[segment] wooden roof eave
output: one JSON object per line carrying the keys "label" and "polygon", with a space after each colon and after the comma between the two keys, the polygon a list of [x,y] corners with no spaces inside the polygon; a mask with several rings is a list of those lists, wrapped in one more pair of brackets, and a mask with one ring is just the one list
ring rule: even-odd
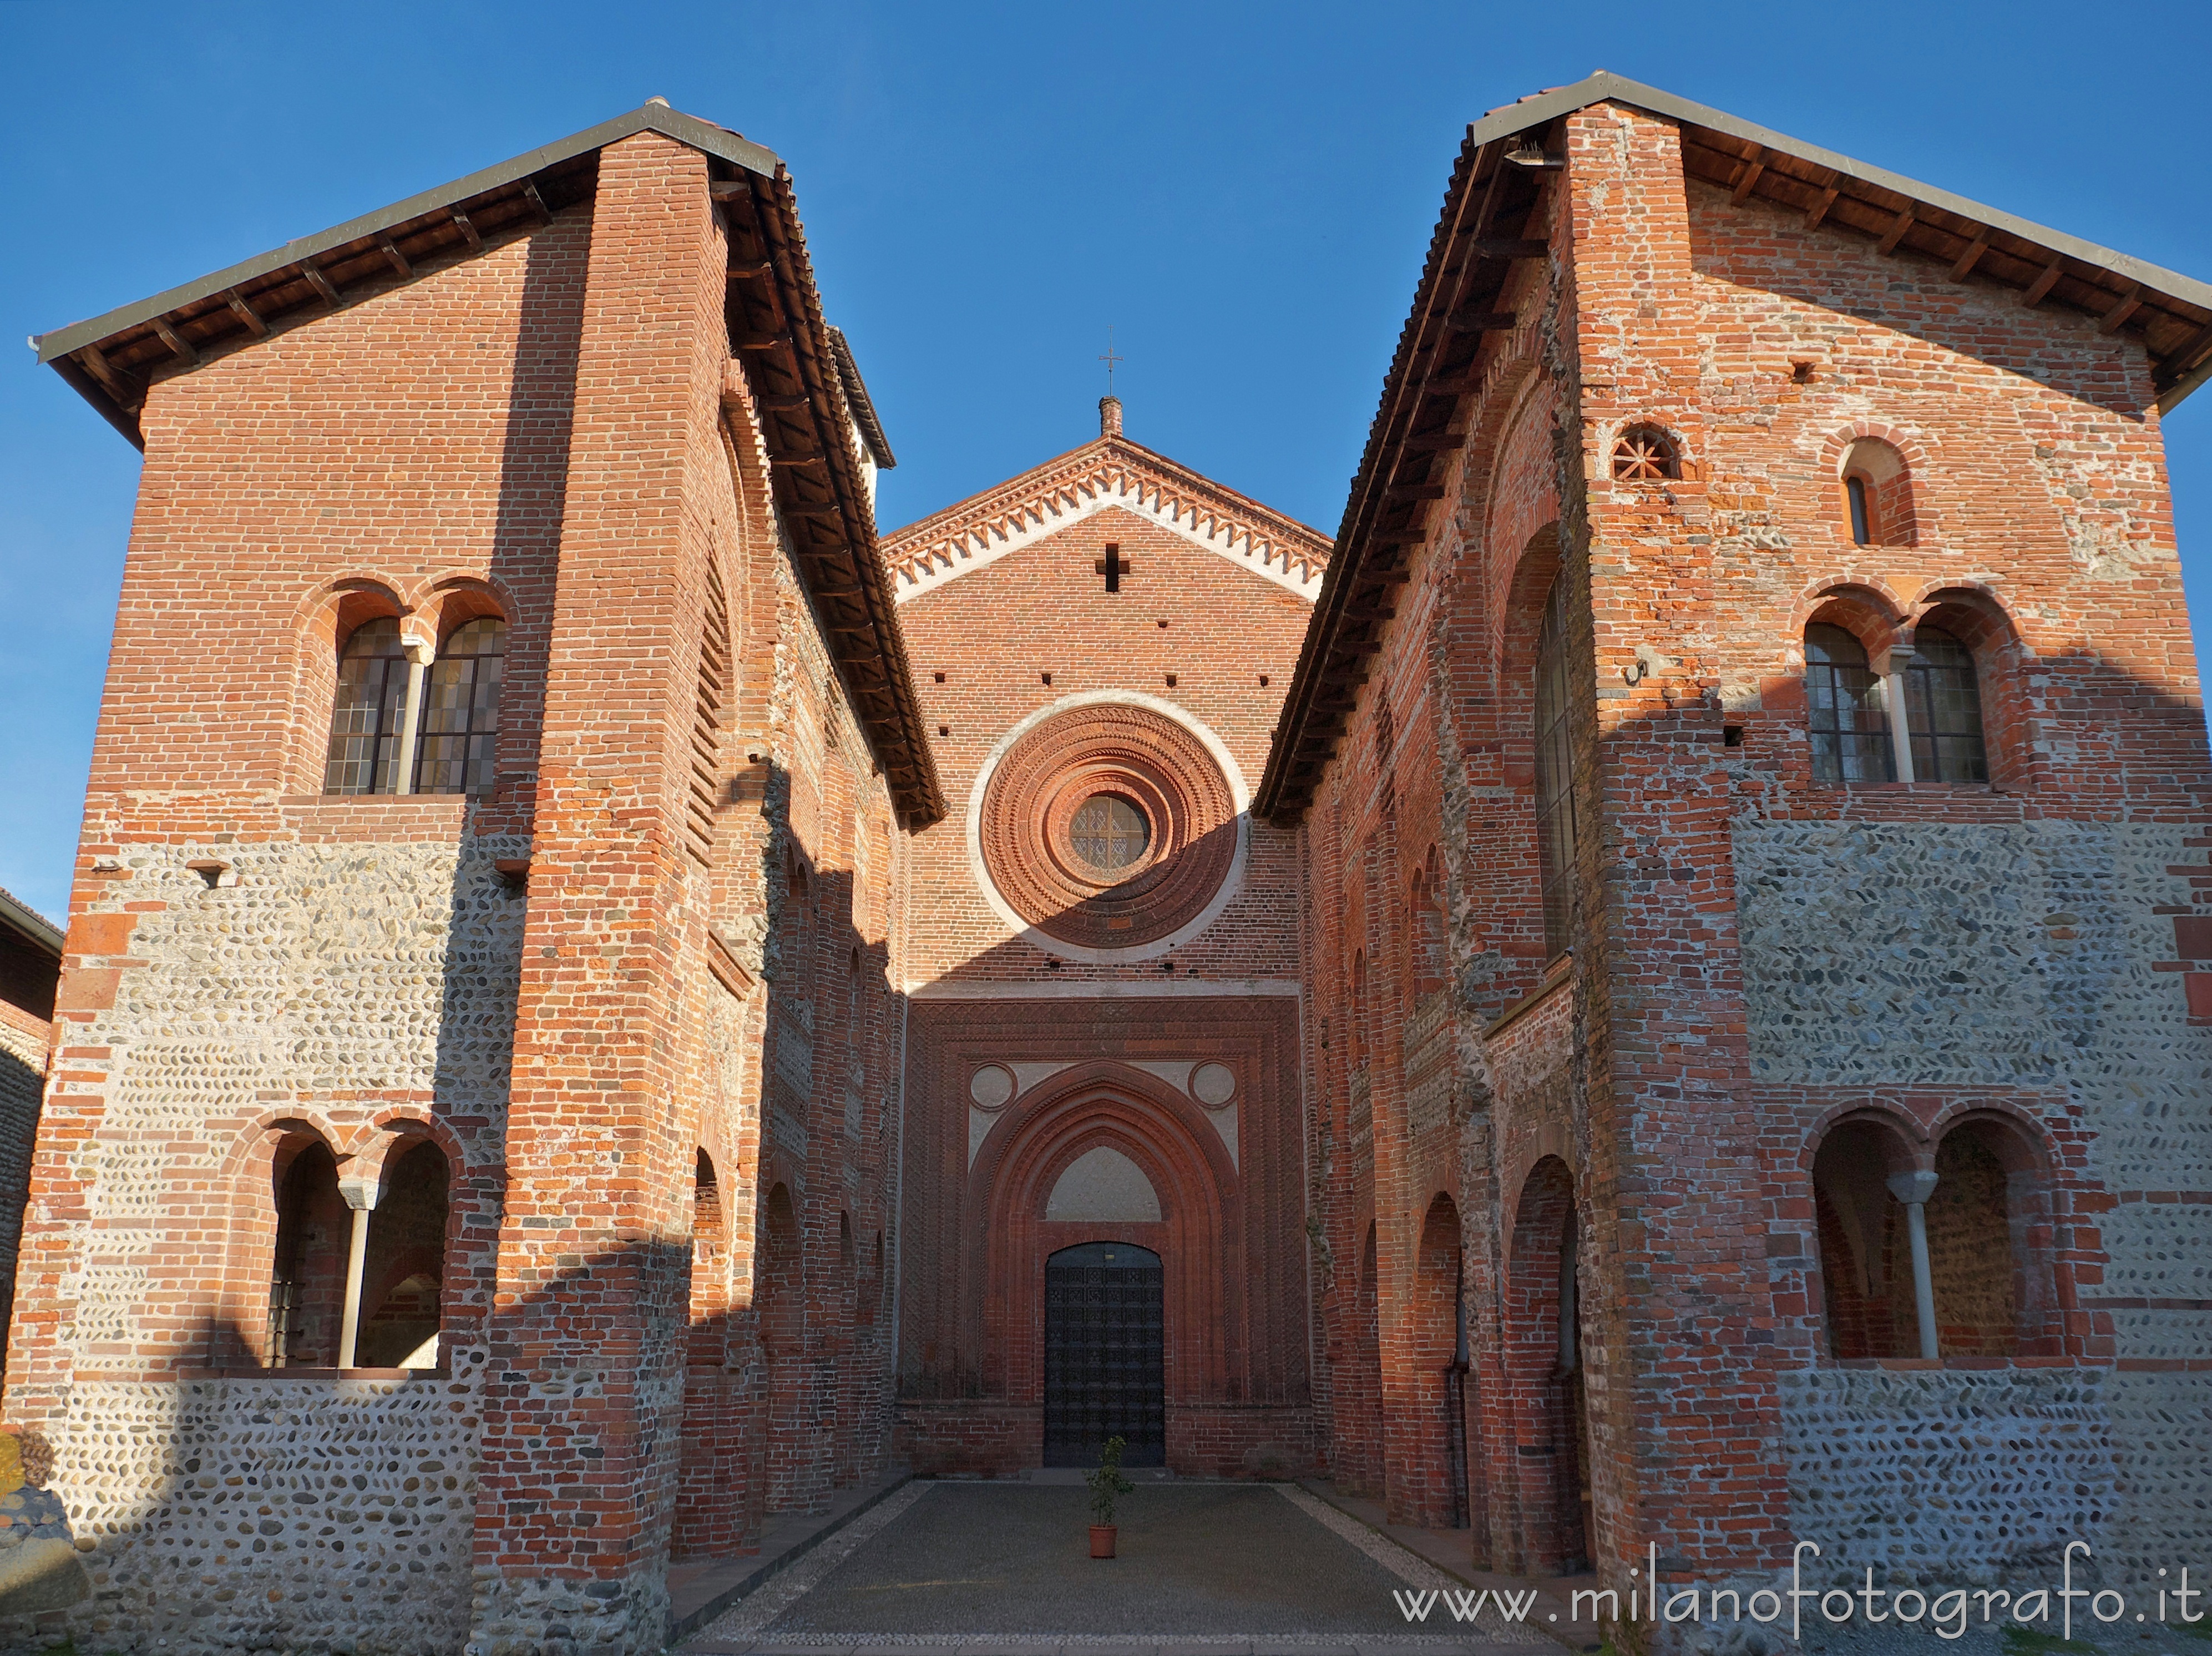
{"label": "wooden roof eave", "polygon": [[766,255],[766,271],[748,265],[746,279],[767,278],[772,288],[735,297],[732,316],[758,305],[781,326],[764,360],[798,389],[771,396],[763,417],[778,508],[787,525],[799,573],[877,767],[889,779],[901,825],[912,832],[940,819],[945,807],[877,534],[857,442],[865,440],[848,399],[843,366],[822,312],[788,175],[780,167],[769,178],[748,173],[715,186],[716,197],[738,213]]}
{"label": "wooden roof eave", "polygon": [[415,277],[416,265],[441,266],[548,222],[552,213],[587,194],[599,149],[641,131],[653,130],[738,167],[770,174],[781,164],[772,152],[725,130],[660,104],[650,103],[598,125],[152,296],[33,338],[39,361],[54,368],[136,447],[144,447],[137,412],[151,383],[199,367],[202,350],[225,351]]}
{"label": "wooden roof eave", "polygon": [[[1411,573],[1402,549],[1425,539],[1460,441],[1448,427],[1482,361],[1482,338],[1516,321],[1495,307],[1516,259],[1534,254],[1519,239],[1493,235],[1495,227],[1534,204],[1537,171],[1507,166],[1501,143],[1477,143],[1471,130],[1456,163],[1409,319],[1401,334],[1293,677],[1255,803],[1257,813],[1288,825],[1302,815],[1357,698],[1349,694],[1367,680],[1362,663],[1381,649],[1395,608],[1391,597]],[[1456,346],[1470,341],[1465,357],[1448,362]]]}
{"label": "wooden roof eave", "polygon": [[1684,167],[1691,175],[1731,192],[1738,203],[1753,199],[1807,215],[1808,220],[1867,234],[1884,253],[1919,254],[1948,265],[1954,281],[1975,278],[2013,289],[2026,307],[2053,301],[2081,311],[2110,332],[2124,329],[2140,335],[2150,356],[2162,412],[2188,394],[2181,381],[2199,365],[2212,339],[2198,338],[2212,320],[2212,290],[2194,300],[2188,290],[2203,285],[1940,192],[1897,187],[1855,173],[1837,171],[1731,134],[1685,124]]}
{"label": "wooden roof eave", "polygon": [[[1288,824],[1304,813],[1323,769],[1307,738],[1351,609],[1384,584],[1369,567],[1375,541],[1419,538],[1408,525],[1383,525],[1386,494],[1406,458],[1413,420],[1404,397],[1470,190],[1499,177],[1506,141],[1547,131],[1563,115],[1601,101],[1619,101],[1674,120],[1685,134],[1685,168],[1747,199],[1754,196],[1871,236],[1883,251],[1905,250],[1948,260],[1958,280],[1977,276],[2015,286],[2026,305],[2055,298],[2094,316],[2108,332],[2125,328],[2140,335],[2152,360],[2157,408],[2165,414],[2212,376],[2212,286],[1604,71],[1582,81],[1503,107],[1469,127],[1374,423],[1255,801],[1256,813]],[[1699,170],[1700,154],[1729,157],[1725,171]]]}

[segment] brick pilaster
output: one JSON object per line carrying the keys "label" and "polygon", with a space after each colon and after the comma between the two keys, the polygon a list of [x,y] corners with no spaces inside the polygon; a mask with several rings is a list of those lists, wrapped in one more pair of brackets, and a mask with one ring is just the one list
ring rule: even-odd
{"label": "brick pilaster", "polygon": [[507,1193],[486,1393],[476,1560],[476,1641],[488,1653],[540,1647],[561,1623],[577,1648],[657,1651],[665,1632],[665,1567],[681,1411],[692,1146],[680,1098],[678,958],[705,890],[682,844],[690,700],[710,527],[692,504],[702,464],[720,461],[714,427],[726,344],[720,301],[725,257],[708,198],[704,156],[648,132],[602,153],[576,381],[575,411],[548,675],[528,916],[517,1014]]}

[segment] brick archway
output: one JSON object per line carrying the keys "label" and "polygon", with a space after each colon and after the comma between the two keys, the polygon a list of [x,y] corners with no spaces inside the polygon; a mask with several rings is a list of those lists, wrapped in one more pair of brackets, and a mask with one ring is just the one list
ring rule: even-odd
{"label": "brick archway", "polygon": [[[1229,1375],[1242,1373],[1244,1273],[1241,1198],[1237,1173],[1220,1136],[1188,1099],[1146,1073],[1110,1060],[1077,1066],[993,1128],[971,1169],[968,1212],[976,1217],[965,1242],[966,1280],[983,1285],[975,1316],[984,1391],[1025,1407],[1042,1405],[1045,1260],[1058,1250],[1091,1240],[1134,1243],[1159,1255],[1164,1267],[1164,1374],[1172,1464],[1177,1405],[1225,1398]],[[1047,1200],[1062,1172],[1079,1157],[1103,1146],[1128,1157],[1149,1181],[1160,1205],[1158,1221],[1047,1220]]]}

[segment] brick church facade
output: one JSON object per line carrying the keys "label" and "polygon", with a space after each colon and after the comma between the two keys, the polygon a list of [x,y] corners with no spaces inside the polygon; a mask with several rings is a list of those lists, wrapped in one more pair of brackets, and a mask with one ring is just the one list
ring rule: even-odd
{"label": "brick church facade", "polygon": [[40,354],[144,453],[22,1220],[2,1422],[47,1457],[75,1537],[0,1598],[0,1632],[122,1649],[659,1650],[676,1581],[891,1473],[994,1477],[1089,1460],[1107,1434],[1183,1476],[1328,1476],[1509,1572],[1767,1587],[1801,1539],[1904,1586],[2042,1569],[2080,1538],[2117,1586],[2206,1558],[2212,1428],[2212,913],[2206,746],[2158,423],[2212,368],[2212,289],[1603,75],[1497,112],[1469,131],[1334,540],[1144,447],[1107,400],[1097,440],[896,533],[874,522],[890,443],[814,283],[788,175],[769,151],[661,104],[40,343]]}

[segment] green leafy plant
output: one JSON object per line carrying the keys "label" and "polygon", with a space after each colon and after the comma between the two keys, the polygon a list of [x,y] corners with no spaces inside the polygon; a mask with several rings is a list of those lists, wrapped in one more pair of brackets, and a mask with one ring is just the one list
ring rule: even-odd
{"label": "green leafy plant", "polygon": [[2014,1625],[2002,1628],[1999,1640],[2008,1656],[2097,1656],[2097,1647],[2081,1641],[2071,1641],[2039,1630]]}
{"label": "green leafy plant", "polygon": [[1100,1466],[1085,1474],[1093,1515],[1099,1526],[1113,1526],[1118,1498],[1133,1491],[1134,1486],[1121,1473],[1121,1459],[1127,1447],[1125,1439],[1117,1435],[1107,1440],[1102,1449]]}

